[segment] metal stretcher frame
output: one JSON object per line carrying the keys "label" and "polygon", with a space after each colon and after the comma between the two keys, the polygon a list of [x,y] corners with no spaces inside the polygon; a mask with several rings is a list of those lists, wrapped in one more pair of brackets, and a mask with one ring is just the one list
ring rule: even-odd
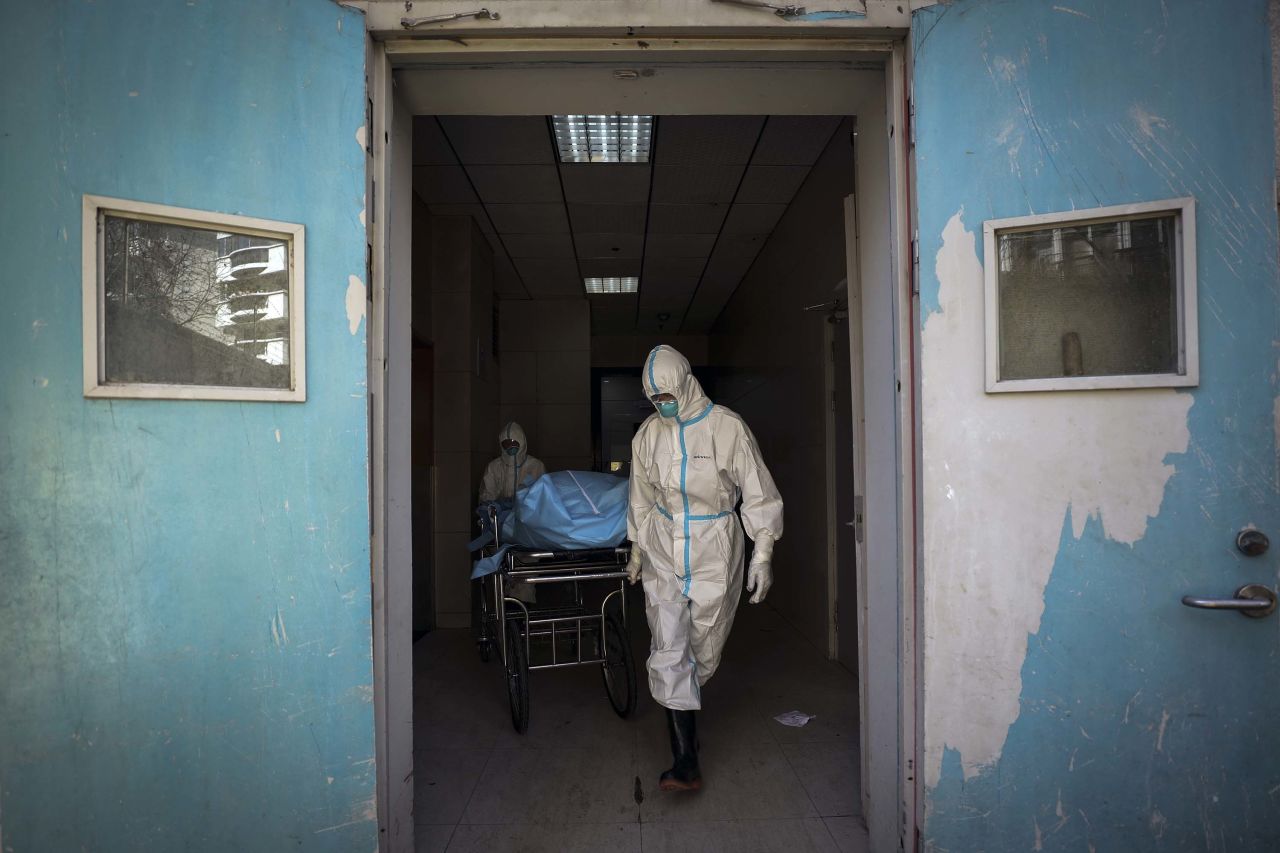
{"label": "metal stretcher frame", "polygon": [[[625,718],[634,710],[637,699],[635,664],[630,645],[626,600],[627,576],[625,569],[630,556],[630,544],[613,547],[573,550],[542,550],[510,548],[504,556],[501,569],[481,579],[479,649],[482,660],[487,660],[496,645],[506,674],[513,725],[519,733],[527,730],[529,722],[528,676],[531,671],[600,664],[609,701],[617,714]],[[508,584],[523,583],[534,587],[555,584],[572,585],[574,603],[567,605],[530,605],[508,593]],[[584,583],[615,581],[618,587],[605,595],[598,612],[586,609],[581,588]],[[533,664],[534,638],[547,641],[551,661]],[[490,555],[502,547],[495,510],[491,510],[490,519],[496,540],[485,549]],[[568,659],[561,659],[558,646],[562,638],[574,638],[574,655]],[[595,639],[598,654],[584,655],[584,632],[588,641]],[[617,608],[611,612],[610,604],[617,601]]]}

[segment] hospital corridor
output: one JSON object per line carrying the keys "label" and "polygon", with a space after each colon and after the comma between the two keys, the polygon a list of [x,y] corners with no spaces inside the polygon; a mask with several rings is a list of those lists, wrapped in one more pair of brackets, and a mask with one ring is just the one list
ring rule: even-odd
{"label": "hospital corridor", "polygon": [[[558,70],[554,81],[460,75],[492,109],[519,108],[513,115],[452,114],[431,83],[441,71],[404,71],[396,78],[403,109],[412,113],[412,193],[396,208],[412,218],[405,235],[412,271],[406,310],[389,294],[388,334],[411,337],[412,399],[388,397],[389,418],[408,415],[407,459],[391,448],[390,469],[412,480],[414,826],[418,851],[864,850],[858,679],[857,513],[853,379],[863,368],[850,335],[850,299],[858,294],[858,170],[879,176],[867,185],[884,188],[883,147],[860,164],[858,98],[830,98],[810,115],[761,114],[770,96],[736,86],[718,98],[716,77],[672,71],[686,87],[687,113],[574,111],[601,98],[589,76]],[[868,234],[885,235],[884,216],[867,211]],[[868,86],[853,91],[872,105],[883,93]],[[720,113],[691,112],[714,101]]]}

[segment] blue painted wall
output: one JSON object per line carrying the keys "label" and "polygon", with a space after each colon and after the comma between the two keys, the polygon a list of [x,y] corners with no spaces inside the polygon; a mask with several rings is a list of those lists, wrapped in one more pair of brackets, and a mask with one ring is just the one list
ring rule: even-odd
{"label": "blue painted wall", "polygon": [[[243,0],[52,2],[6,3],[0,39],[0,420],[0,833],[5,851],[371,851],[375,844],[364,326],[351,335],[343,303],[349,275],[362,275],[364,153],[355,140],[364,115],[362,18],[326,0],[263,3]],[[85,400],[82,396],[80,205],[85,192],[304,223],[307,229],[307,312],[309,399],[305,404]]]}
{"label": "blue painted wall", "polygon": [[[945,224],[958,210],[979,244],[983,219],[1190,195],[1198,198],[1201,376],[1189,415],[1190,449],[1165,459],[1174,468],[1159,512],[1133,547],[1108,539],[1096,517],[1078,539],[1065,518],[1037,632],[1028,637],[1019,713],[997,761],[965,780],[957,752],[946,751],[940,781],[926,792],[925,843],[937,851],[1074,850],[1277,850],[1280,846],[1280,648],[1276,617],[1262,623],[1180,606],[1184,593],[1228,594],[1246,580],[1276,584],[1276,554],[1248,561],[1230,547],[1236,529],[1252,522],[1280,538],[1275,431],[1278,318],[1273,137],[1266,4],[1260,0],[1221,3],[1214,0],[958,0],[915,13],[914,28],[922,324],[939,310],[939,281],[933,266]],[[927,716],[982,713],[931,695]],[[1150,147],[1132,144],[1135,122],[1150,133]],[[925,566],[926,573],[965,571],[959,564]],[[1011,149],[1008,127],[1023,136],[1021,148]],[[1018,524],[1017,518],[991,518],[991,524]]]}

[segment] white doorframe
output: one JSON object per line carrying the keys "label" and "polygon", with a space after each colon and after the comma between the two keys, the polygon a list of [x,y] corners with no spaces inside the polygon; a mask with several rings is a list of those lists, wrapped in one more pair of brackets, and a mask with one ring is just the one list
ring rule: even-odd
{"label": "white doorframe", "polygon": [[391,458],[407,459],[410,452],[411,358],[411,216],[412,120],[395,99],[390,63],[381,44],[370,41],[367,53],[366,78],[369,106],[364,135],[369,156],[366,184],[365,226],[369,240],[366,329],[369,347],[368,388],[371,501],[371,561],[377,809],[380,851],[384,853],[414,853],[413,793],[412,536],[410,465],[388,465]]}
{"label": "white doorframe", "polygon": [[[862,390],[865,403],[866,517],[863,572],[868,617],[860,645],[866,661],[859,680],[864,731],[862,747],[864,811],[872,851],[915,850],[917,835],[917,772],[915,568],[916,543],[914,461],[916,379],[914,375],[910,247],[906,125],[907,55],[905,44],[879,35],[865,44],[885,60],[889,138],[860,138],[859,191],[863,193],[862,250],[857,267],[862,284]],[[411,569],[388,560],[387,496],[378,484],[387,482],[385,376],[371,358],[370,395],[373,460],[373,549],[375,692],[378,731],[379,816],[383,850],[412,850],[412,618],[394,611],[398,602],[411,602]],[[370,174],[383,187],[391,186],[392,165],[377,139],[393,122],[390,62],[406,60],[416,67],[466,51],[466,44],[440,40],[424,51],[419,43],[393,40],[371,46],[368,84],[375,122]],[[388,268],[393,252],[384,230],[389,214],[385,192],[374,193],[371,185],[369,223],[374,260],[370,284],[375,310],[370,312],[370,353],[384,352]],[[710,53],[721,64],[751,50],[830,51],[824,39],[745,39],[737,33],[718,45],[716,38],[697,38],[697,60]],[[526,40],[515,38],[485,44],[498,61],[530,61]],[[599,49],[599,39],[557,38],[553,60]],[[865,207],[866,199],[888,197],[889,209],[876,231]],[[397,847],[388,830],[397,827],[410,839],[408,847]],[[537,33],[540,49],[549,51],[546,30]],[[669,57],[680,52],[678,37],[667,44]],[[848,51],[848,31],[832,41]]]}

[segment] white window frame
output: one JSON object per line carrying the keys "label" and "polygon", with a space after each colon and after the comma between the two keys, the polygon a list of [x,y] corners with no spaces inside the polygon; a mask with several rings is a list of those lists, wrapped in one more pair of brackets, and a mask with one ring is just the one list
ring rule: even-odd
{"label": "white window frame", "polygon": [[[84,396],[92,398],[111,398],[305,402],[305,226],[298,224],[86,194],[82,206],[82,244]],[[105,382],[104,251],[100,223],[103,215],[119,215],[132,219],[280,239],[288,248],[289,283],[288,287],[290,388],[268,388],[150,383],[109,383]]]}
{"label": "white window frame", "polygon": [[[1191,387],[1199,385],[1195,198],[1179,198],[1066,212],[988,220],[984,222],[985,344],[986,392],[991,393],[1179,387]],[[1176,289],[1178,352],[1178,370],[1174,373],[1058,377],[1000,380],[999,274],[1000,270],[997,235],[1001,232],[1031,230],[1112,221],[1121,218],[1143,218],[1157,214],[1176,214],[1175,285]]]}

